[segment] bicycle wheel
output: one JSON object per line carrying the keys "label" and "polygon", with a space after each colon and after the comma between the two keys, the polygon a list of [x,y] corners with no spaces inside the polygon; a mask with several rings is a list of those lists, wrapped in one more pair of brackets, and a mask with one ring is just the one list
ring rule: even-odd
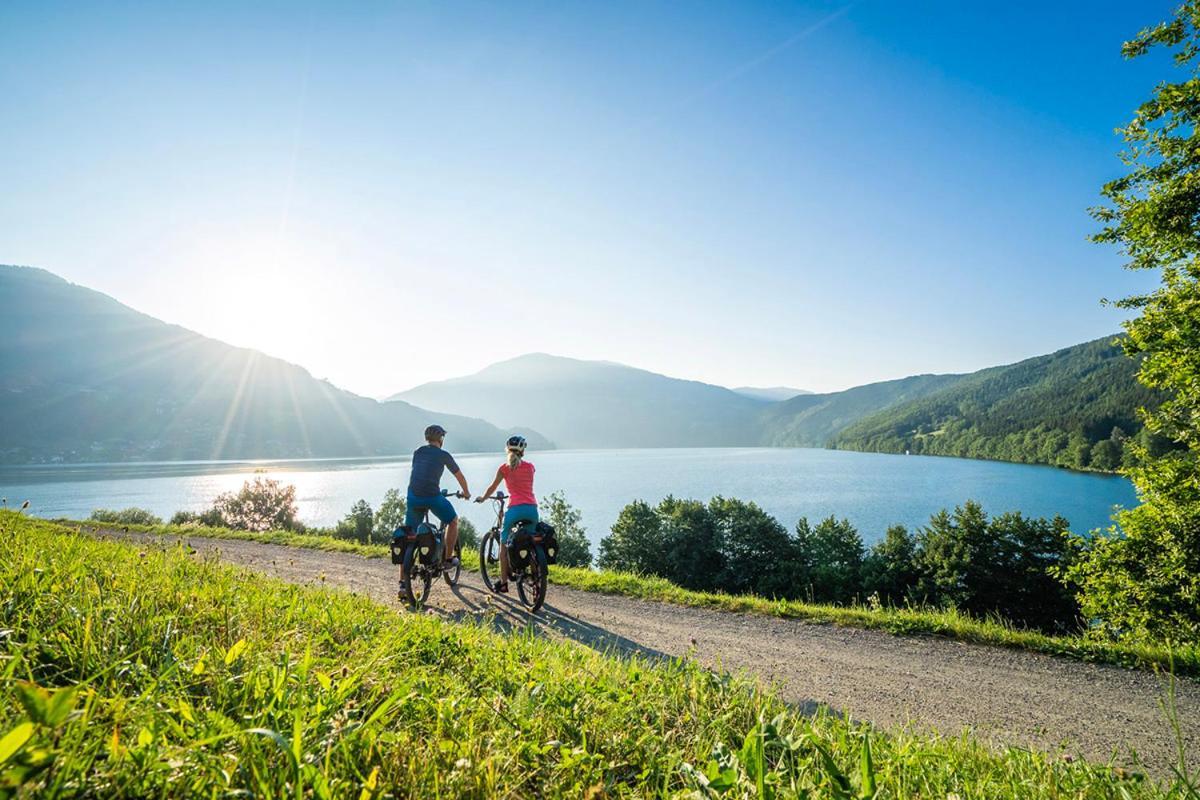
{"label": "bicycle wheel", "polygon": [[413,606],[424,603],[427,599],[431,588],[431,577],[429,571],[422,567],[417,560],[417,544],[408,544],[403,558],[402,575],[405,582],[405,593],[407,601]]}
{"label": "bicycle wheel", "polygon": [[546,595],[548,576],[545,552],[541,545],[534,545],[534,557],[518,579],[517,584],[518,592],[521,602],[533,612],[537,612],[543,605]]}
{"label": "bicycle wheel", "polygon": [[445,582],[450,586],[457,586],[461,572],[461,555],[462,551],[461,538],[456,543],[454,555],[459,561],[458,565],[442,573]]}
{"label": "bicycle wheel", "polygon": [[482,580],[488,590],[493,591],[495,581],[499,579],[500,563],[500,545],[498,533],[493,529],[482,537],[479,547],[479,566]]}

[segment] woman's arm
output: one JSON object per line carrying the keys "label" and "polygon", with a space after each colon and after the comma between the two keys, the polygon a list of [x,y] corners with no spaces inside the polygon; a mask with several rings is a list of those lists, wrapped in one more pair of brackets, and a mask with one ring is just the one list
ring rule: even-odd
{"label": "woman's arm", "polygon": [[503,479],[503,465],[497,471],[494,481],[488,488],[483,495],[477,498],[477,502],[481,502],[490,498],[495,490]]}

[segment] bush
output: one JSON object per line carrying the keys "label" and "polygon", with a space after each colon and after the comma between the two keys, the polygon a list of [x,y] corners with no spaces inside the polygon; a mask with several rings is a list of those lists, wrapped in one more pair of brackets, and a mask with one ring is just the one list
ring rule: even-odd
{"label": "bush", "polygon": [[806,518],[801,518],[798,522],[792,548],[793,571],[798,572],[800,567],[807,570],[810,599],[817,602],[847,604],[859,597],[862,589],[862,573],[864,550],[862,539],[855,528],[845,519],[839,521],[831,516],[812,528]]}
{"label": "bush", "polygon": [[97,509],[93,511],[89,519],[93,521],[109,524],[130,525],[161,525],[163,520],[148,510],[135,507],[131,507],[121,510]]}
{"label": "bush", "polygon": [[406,513],[406,502],[399,490],[393,488],[386,491],[383,500],[374,516],[373,530],[376,541],[383,542],[390,541],[396,529],[403,525]]}
{"label": "bush", "polygon": [[918,575],[915,562],[916,543],[904,526],[894,525],[888,528],[884,539],[876,543],[864,561],[862,571],[864,596],[874,596],[888,605],[898,606],[912,599],[911,594],[917,582]]}
{"label": "bush", "polygon": [[590,567],[593,559],[585,529],[581,523],[581,512],[568,503],[562,491],[557,491],[542,499],[543,519],[555,528],[559,548],[558,557],[558,564],[569,567]]}
{"label": "bush", "polygon": [[303,529],[296,519],[297,511],[295,500],[296,490],[294,485],[285,485],[277,480],[258,475],[251,481],[246,481],[239,492],[222,494],[214,501],[213,510],[219,517],[222,526],[237,530],[262,531],[275,529],[294,530]]}
{"label": "bush", "polygon": [[464,551],[470,551],[478,548],[480,539],[476,526],[469,520],[459,515],[459,540]]}

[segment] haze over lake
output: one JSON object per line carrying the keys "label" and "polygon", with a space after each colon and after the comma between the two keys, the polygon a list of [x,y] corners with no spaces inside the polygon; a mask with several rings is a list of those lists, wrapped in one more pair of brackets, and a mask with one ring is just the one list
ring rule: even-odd
{"label": "haze over lake", "polygon": [[[991,514],[1014,510],[1037,516],[1064,515],[1076,532],[1107,526],[1113,505],[1134,506],[1136,497],[1129,481],[1120,477],[1080,473],[1049,467],[952,458],[904,456],[812,449],[766,448],[713,448],[550,451],[529,454],[538,468],[537,489],[540,496],[560,488],[581,511],[593,545],[606,534],[623,506],[636,498],[654,502],[668,495],[705,500],[718,493],[756,502],[790,529],[801,515],[815,520],[832,514],[854,522],[868,545],[881,537],[889,524],[900,523],[913,529],[925,523],[932,513],[974,498]],[[202,511],[221,492],[237,489],[257,468],[297,487],[300,519],[308,525],[333,525],[359,497],[377,507],[388,487],[406,488],[409,463],[406,458],[390,460],[323,460],[280,462],[178,462],[174,463],[0,467],[0,495],[7,497],[10,507],[29,498],[32,513],[44,517],[86,518],[94,508],[144,507],[165,518],[178,510]],[[473,492],[485,490],[501,460],[498,454],[458,455]],[[455,501],[460,512],[485,530],[492,524],[491,506]],[[454,486],[447,474],[442,486]]]}

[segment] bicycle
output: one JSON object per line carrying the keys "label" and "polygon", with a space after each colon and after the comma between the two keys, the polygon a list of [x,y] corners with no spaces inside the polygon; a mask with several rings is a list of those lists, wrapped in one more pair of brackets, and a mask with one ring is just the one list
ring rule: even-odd
{"label": "bicycle", "polygon": [[[424,508],[423,521],[415,526],[403,526],[394,532],[391,547],[392,563],[401,565],[401,584],[398,596],[413,606],[423,604],[428,598],[433,580],[441,576],[449,586],[457,586],[461,572],[461,535],[456,543],[454,557],[457,563],[447,566],[443,561],[443,548],[447,525],[443,523],[435,527],[429,523],[430,509]],[[463,493],[441,490],[442,497],[464,498]],[[415,587],[419,581],[420,587],[419,597]]]}
{"label": "bicycle", "polygon": [[[510,537],[509,554],[511,578],[515,583],[521,603],[535,612],[541,608],[545,600],[548,580],[548,558],[544,545],[544,538],[528,520],[515,523]],[[494,591],[494,582],[488,570],[498,570],[501,543],[500,536],[503,527],[504,507],[509,497],[500,491],[491,498],[497,510],[497,522],[481,539],[479,549],[479,559],[481,578],[489,591]]]}

